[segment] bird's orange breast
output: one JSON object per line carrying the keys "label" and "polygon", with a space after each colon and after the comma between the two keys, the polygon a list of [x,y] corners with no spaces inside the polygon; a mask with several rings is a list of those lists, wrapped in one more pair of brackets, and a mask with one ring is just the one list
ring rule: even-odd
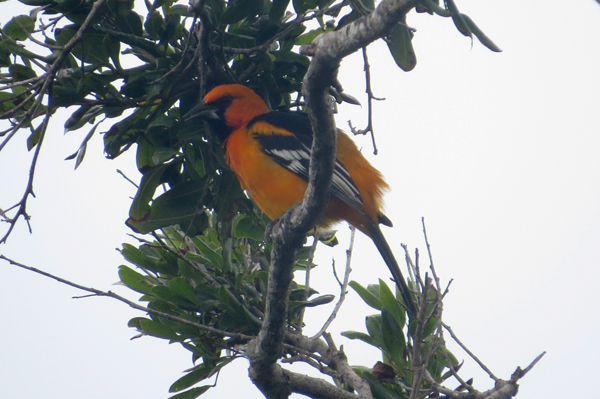
{"label": "bird's orange breast", "polygon": [[226,143],[226,150],[228,162],[237,175],[243,188],[249,193],[252,198],[268,217],[272,219],[280,218],[290,207],[302,200],[307,187],[307,182],[302,179],[275,162],[271,157],[265,154],[257,141],[252,137],[253,133],[244,127],[231,134]]}

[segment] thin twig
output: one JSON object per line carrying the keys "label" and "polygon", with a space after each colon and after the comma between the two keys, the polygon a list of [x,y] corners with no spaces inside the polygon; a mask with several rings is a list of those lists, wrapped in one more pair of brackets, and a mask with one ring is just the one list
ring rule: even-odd
{"label": "thin twig", "polygon": [[[29,224],[29,217],[26,212],[26,206],[29,195],[35,196],[33,190],[33,181],[38,158],[50,117],[53,111],[51,106],[52,88],[55,77],[66,58],[70,53],[78,42],[82,40],[85,32],[95,18],[100,9],[108,0],[97,0],[93,5],[85,20],[75,34],[63,48],[44,77],[41,88],[37,89],[20,104],[9,111],[12,112],[18,110],[32,99],[37,96],[30,108],[22,118],[20,123],[15,127],[15,131],[21,128],[26,121],[29,122],[36,114],[43,100],[45,94],[48,94],[48,104],[44,120],[38,129],[40,129],[40,137],[35,150],[30,169],[28,183],[20,204],[19,208],[15,216],[9,220],[10,226],[7,232],[0,240],[0,244],[5,243],[7,239],[12,232],[20,216],[23,216],[26,221],[31,233],[31,227]],[[0,151],[15,134],[11,134],[0,146]]]}
{"label": "thin twig", "polygon": [[416,323],[416,329],[413,338],[412,358],[413,366],[413,378],[410,399],[416,399],[419,392],[418,387],[420,386],[424,371],[426,369],[427,361],[422,358],[423,333],[427,319],[426,317],[427,301],[430,285],[430,280],[426,275],[425,284],[422,291],[422,299],[418,304]]}
{"label": "thin twig", "polygon": [[33,184],[37,163],[51,115],[51,106],[50,108],[51,95],[50,97],[46,115],[42,123],[39,128],[40,130],[40,135],[31,163],[26,189],[19,203],[19,207],[14,217],[7,219],[10,225],[7,231],[0,241],[0,244],[5,243],[11,233],[16,225],[16,223],[20,216],[23,216],[27,223],[30,234],[32,231],[29,221],[29,216],[26,210],[27,201],[30,195],[34,197]]}
{"label": "thin twig", "polygon": [[371,81],[370,64],[368,59],[367,50],[366,46],[362,48],[364,67],[366,88],[365,91],[367,94],[368,119],[367,126],[363,129],[357,129],[351,125],[351,121],[347,121],[351,130],[354,135],[363,135],[370,133],[372,141],[373,149],[373,154],[377,156],[378,152],[375,140],[373,122],[373,100],[381,101],[386,99],[384,98],[379,98],[374,96],[372,89]]}
{"label": "thin twig", "polygon": [[454,333],[450,326],[442,322],[441,324],[450,334],[456,343],[476,362],[496,383],[500,379],[496,377],[486,365],[477,358],[458,338]]}
{"label": "thin twig", "polygon": [[33,267],[31,267],[15,261],[5,256],[0,254],[0,259],[4,260],[13,265],[55,280],[61,283],[83,291],[90,292],[94,296],[107,297],[115,299],[126,304],[135,309],[142,311],[173,321],[210,332],[225,337],[229,337],[247,341],[254,339],[256,337],[237,333],[233,333],[221,330],[198,323],[166,313],[140,305],[121,296],[111,291],[104,291],[78,284]]}
{"label": "thin twig", "polygon": [[[519,378],[523,377],[526,374],[539,362],[546,353],[546,351],[544,351],[534,359],[531,364],[524,369],[522,371],[519,376]],[[510,378],[512,379],[514,376]]]}
{"label": "thin twig", "polygon": [[[316,228],[314,235],[314,239],[308,258],[306,266],[305,283],[303,301],[307,301],[309,297],[310,293],[310,277],[311,271],[314,265],[313,261],[317,245],[319,241],[319,232]],[[303,326],[303,322],[306,306],[303,306],[300,310],[298,325],[298,332],[302,333]]]}
{"label": "thin twig", "polygon": [[430,270],[432,271],[438,292],[442,292],[441,291],[440,281],[435,270],[430,244],[428,238],[426,229],[425,224],[424,217],[421,218],[422,224],[424,237],[427,249],[429,259],[430,263]]}
{"label": "thin twig", "polygon": [[321,337],[326,331],[335,319],[346,297],[349,281],[351,270],[351,262],[353,250],[355,239],[355,235],[356,229],[352,226],[350,226],[351,235],[349,247],[346,252],[346,264],[343,282],[340,285],[340,296],[332,312],[327,320],[320,330],[310,339],[317,339]]}
{"label": "thin twig", "polygon": [[42,47],[44,47],[51,50],[58,50],[62,51],[64,47],[58,46],[57,46],[42,42],[36,39],[28,30],[19,20],[20,19],[14,19],[13,21],[17,23],[21,29],[26,35],[28,39],[32,41],[34,43]]}
{"label": "thin twig", "polygon": [[139,188],[138,184],[136,183],[125,175],[120,169],[117,169],[116,172],[121,175],[124,179],[131,183],[134,187]]}
{"label": "thin twig", "polygon": [[[149,82],[149,84],[153,84],[163,80],[170,75],[176,72],[183,63],[185,57],[182,56],[179,62],[165,74],[158,78],[153,81]],[[188,39],[182,52],[182,55],[185,55],[189,48],[192,41],[192,37],[198,18],[194,17],[193,21],[188,34]],[[182,72],[178,74],[178,76],[172,84],[173,85],[179,80],[185,76],[187,71],[191,68],[194,63],[190,62],[186,66]]]}

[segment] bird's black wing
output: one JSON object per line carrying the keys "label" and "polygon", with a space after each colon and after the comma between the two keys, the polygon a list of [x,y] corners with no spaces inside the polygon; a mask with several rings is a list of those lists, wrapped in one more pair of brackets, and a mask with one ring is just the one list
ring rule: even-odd
{"label": "bird's black wing", "polygon": [[[253,130],[255,139],[259,142],[264,152],[271,157],[279,164],[304,180],[309,181],[308,173],[313,135],[312,128],[307,114],[300,112],[285,112],[273,111],[253,118],[247,125],[249,129]],[[336,159],[331,189],[331,194],[340,199],[358,211],[363,212],[362,205],[362,199],[359,191],[346,168],[340,161]],[[263,122],[273,127],[272,131],[259,132],[259,129],[253,128],[259,122]],[[288,133],[283,135],[281,131]]]}

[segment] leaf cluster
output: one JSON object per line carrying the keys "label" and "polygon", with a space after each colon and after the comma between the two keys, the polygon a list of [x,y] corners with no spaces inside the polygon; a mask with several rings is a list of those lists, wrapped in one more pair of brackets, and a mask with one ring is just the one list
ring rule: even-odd
{"label": "leaf cluster", "polygon": [[[179,392],[188,389],[212,376],[237,357],[245,344],[257,335],[263,320],[268,275],[270,246],[262,243],[263,226],[254,225],[248,217],[238,216],[229,224],[231,236],[227,239],[219,237],[216,215],[210,215],[209,225],[201,235],[190,237],[178,229],[166,228],[151,242],[143,242],[138,246],[124,244],[121,252],[125,259],[136,267],[120,265],[119,276],[122,283],[142,295],[140,301],[147,302],[148,308],[180,319],[176,320],[149,313],[147,317],[135,317],[129,321],[129,326],[138,330],[140,334],[165,339],[172,343],[178,343],[190,352],[195,366],[171,386],[170,392]],[[305,289],[294,284],[289,293],[291,304],[288,319],[289,329],[297,329],[299,310],[307,306],[316,306],[329,302],[329,296],[318,297],[308,301],[303,299]],[[309,248],[299,251],[296,267],[303,270],[306,266]],[[206,385],[185,391],[185,398],[197,397],[211,386]],[[196,324],[190,325],[185,320]]]}
{"label": "leaf cluster", "polygon": [[[204,126],[183,117],[212,86],[238,82],[255,89],[273,110],[303,107],[301,88],[311,60],[298,51],[324,33],[339,30],[375,9],[373,0],[200,0],[190,7],[177,1],[155,0],[136,3],[132,0],[19,0],[30,8],[29,14],[16,16],[0,29],[0,118],[9,123],[9,129],[0,132],[2,150],[21,128],[29,130],[26,146],[35,153],[28,187],[13,218],[1,210],[0,215],[13,226],[19,216],[29,219],[24,208],[29,195],[33,193],[33,171],[51,117],[62,107],[71,113],[64,125],[65,134],[82,133],[82,142],[67,159],[74,159],[76,168],[83,162],[89,140],[102,133],[105,155],[112,160],[134,147],[137,166],[142,175],[126,223],[138,234],[154,234],[154,241],[143,241],[139,247],[125,244],[121,254],[136,267],[120,266],[119,275],[123,284],[142,295],[141,300],[169,317],[150,315],[132,319],[128,325],[147,335],[178,343],[191,352],[195,366],[170,388],[180,398],[194,398],[205,392],[210,385],[196,387],[238,356],[241,347],[258,334],[264,311],[271,245],[262,241],[267,220],[243,192],[234,173],[226,166],[221,145]],[[372,372],[362,372],[374,391],[403,396],[402,383],[412,384],[411,342],[415,333],[401,304],[382,281],[378,286],[363,288],[355,282],[352,287],[381,314],[367,318],[368,334],[348,332],[347,337],[361,339],[383,351],[383,363],[392,369],[390,378],[381,379]],[[439,326],[432,307],[423,339],[422,351],[431,354],[426,367],[436,381],[443,381],[455,359],[445,352],[434,332]],[[495,52],[494,44],[449,0],[442,7],[437,0],[418,0],[416,10],[452,18],[461,34],[474,36]],[[400,22],[385,40],[395,61],[406,72],[416,67],[416,56],[412,45],[413,29]],[[302,329],[302,309],[330,302],[328,295],[310,299],[316,292],[294,283],[289,293],[288,330],[295,331]],[[309,248],[299,250],[295,267],[304,268],[307,264]],[[330,90],[337,102],[355,101],[338,87]],[[299,356],[289,348],[283,356]]]}
{"label": "leaf cluster", "polygon": [[[324,32],[340,29],[374,9],[373,0],[232,0],[204,0],[189,7],[177,1],[155,0],[136,4],[133,0],[104,0],[94,3],[81,0],[19,0],[32,8],[29,14],[15,16],[0,31],[0,118],[8,121],[11,127],[0,135],[7,135],[0,149],[23,127],[30,131],[26,146],[31,150],[42,142],[51,117],[58,108],[68,108],[71,113],[64,126],[66,132],[84,131],[81,145],[66,159],[74,159],[76,169],[84,159],[88,142],[99,133],[103,134],[105,155],[113,159],[133,147],[137,147],[137,165],[143,176],[131,208],[128,224],[137,232],[147,233],[155,229],[178,224],[192,236],[206,227],[205,211],[215,211],[225,219],[239,212],[252,214],[252,206],[242,193],[236,180],[223,161],[222,151],[202,125],[181,119],[206,91],[218,84],[238,82],[254,88],[272,108],[302,107],[301,85],[311,59],[299,53],[300,46],[307,45]],[[395,60],[405,71],[417,65],[412,42],[413,31],[405,24],[399,24],[386,39]],[[472,32],[491,48],[467,16],[460,14],[452,0],[442,8],[435,0],[419,0],[416,11],[452,17],[463,35]],[[337,89],[331,89],[336,102],[355,101]],[[29,192],[25,195],[15,219],[26,215],[24,206]],[[158,187],[164,184],[167,191],[156,196]]]}
{"label": "leaf cluster", "polygon": [[[355,290],[367,305],[379,311],[379,313],[367,316],[365,321],[367,332],[349,331],[342,332],[343,336],[352,339],[358,339],[382,351],[382,360],[372,369],[357,367],[359,374],[369,382],[374,397],[379,399],[408,397],[405,387],[417,388],[414,384],[414,374],[417,367],[413,353],[414,348],[417,344],[422,358],[426,359],[423,365],[435,382],[440,384],[453,375],[450,369],[457,371],[461,366],[454,355],[446,349],[445,344],[439,333],[440,321],[437,309],[439,302],[439,293],[433,288],[429,291],[424,320],[414,318],[407,320],[407,315],[399,292],[393,293],[386,283],[380,279],[378,284],[369,285],[365,287],[355,281],[350,282],[350,286]],[[435,397],[437,391],[426,381],[421,381],[420,389],[429,390],[432,396],[423,397]],[[422,333],[420,337],[416,337],[417,323],[422,323]]]}

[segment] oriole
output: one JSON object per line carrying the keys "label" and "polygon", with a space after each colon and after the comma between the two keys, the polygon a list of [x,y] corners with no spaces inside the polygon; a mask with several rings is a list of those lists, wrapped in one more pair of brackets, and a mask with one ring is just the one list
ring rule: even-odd
{"label": "oriole", "polygon": [[[212,132],[222,140],[228,163],[237,175],[242,186],[267,216],[272,219],[280,218],[291,206],[302,201],[307,187],[309,165],[313,135],[311,124],[306,114],[299,112],[286,112],[270,111],[264,101],[252,90],[242,85],[235,84],[218,86],[208,93],[201,104],[188,113],[189,117],[201,116],[208,122]],[[381,211],[383,193],[389,187],[378,170],[367,161],[350,138],[338,130],[336,160],[331,189],[331,196],[320,224],[323,228],[338,221],[345,220],[372,239],[390,270],[399,288],[405,305],[412,314],[416,311],[408,288],[392,252],[379,227],[379,223],[392,227],[391,222]]]}

